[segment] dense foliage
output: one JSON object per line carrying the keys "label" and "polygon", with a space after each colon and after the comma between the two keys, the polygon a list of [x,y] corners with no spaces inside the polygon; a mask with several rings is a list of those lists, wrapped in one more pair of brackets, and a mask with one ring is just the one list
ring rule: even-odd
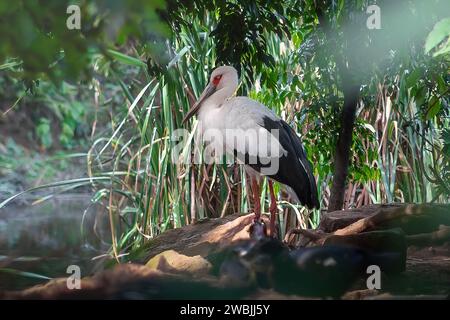
{"label": "dense foliage", "polygon": [[[449,64],[448,44],[450,31],[444,1],[398,1],[376,1],[381,8],[382,30],[373,30],[366,27],[368,1],[284,1],[178,1],[170,0],[165,4],[152,1],[104,1],[80,3],[83,19],[81,33],[66,30],[65,1],[19,1],[13,6],[1,6],[0,57],[4,62],[0,82],[8,88],[0,92],[10,104],[1,110],[11,109],[3,118],[14,117],[26,106],[49,108],[51,115],[40,115],[34,120],[36,137],[42,151],[55,146],[52,119],[55,114],[59,129],[57,139],[65,149],[80,148],[80,138],[90,143],[90,148],[85,154],[87,165],[87,177],[57,183],[65,189],[89,185],[96,191],[92,201],[102,204],[110,218],[113,252],[116,258],[137,248],[160,232],[207,217],[249,211],[246,176],[237,166],[215,165],[187,165],[171,162],[171,156],[176,144],[170,137],[180,127],[183,115],[204,87],[211,69],[223,63],[235,65],[240,71],[242,83],[238,93],[248,95],[270,107],[301,133],[317,177],[322,207],[328,208],[335,167],[336,150],[346,117],[346,103],[353,102],[355,121],[351,128],[348,176],[342,194],[345,208],[374,203],[399,202],[448,202],[450,197]],[[320,218],[320,211],[311,212],[280,197],[279,201],[281,233],[293,227],[316,227]],[[19,20],[24,29],[3,28]],[[265,185],[262,191],[263,208],[267,209]],[[16,41],[34,35],[34,41]]]}

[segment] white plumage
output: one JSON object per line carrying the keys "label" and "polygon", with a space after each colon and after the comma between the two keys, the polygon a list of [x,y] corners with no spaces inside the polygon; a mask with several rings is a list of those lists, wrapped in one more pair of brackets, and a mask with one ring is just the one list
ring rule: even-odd
{"label": "white plumage", "polygon": [[[212,148],[210,150],[222,151],[232,155],[236,152],[243,155],[247,155],[255,160],[258,157],[267,164],[274,158],[278,158],[286,152],[280,143],[276,133],[268,131],[264,126],[264,116],[276,121],[277,117],[273,112],[258,102],[247,97],[233,97],[227,99],[218,107],[210,107],[205,110],[200,109],[198,116],[199,120],[199,130],[201,130],[203,140],[211,144]],[[220,159],[221,155],[220,153],[215,156]]]}

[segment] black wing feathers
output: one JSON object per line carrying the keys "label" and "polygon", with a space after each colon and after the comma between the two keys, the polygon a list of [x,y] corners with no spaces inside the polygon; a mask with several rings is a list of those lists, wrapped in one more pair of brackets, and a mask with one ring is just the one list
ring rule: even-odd
{"label": "black wing feathers", "polygon": [[[320,206],[318,199],[318,194],[317,187],[311,164],[310,163],[307,158],[307,156],[301,141],[295,131],[285,122],[281,120],[282,125],[290,139],[291,145],[295,151],[296,157],[301,166],[300,170],[306,173],[307,177],[305,181],[300,183],[309,183],[309,192],[307,193],[308,197],[306,205],[310,208],[314,207],[318,209]],[[297,193],[296,189],[293,187],[296,192]],[[282,142],[283,148],[284,146]]]}
{"label": "black wing feathers", "polygon": [[[269,131],[274,130],[278,130],[278,138],[281,145],[288,152],[279,158],[279,169],[276,174],[268,176],[271,178],[283,184],[287,185],[293,189],[301,203],[309,208],[319,208],[316,182],[312,172],[311,165],[308,160],[300,139],[295,132],[287,123],[282,120],[264,117],[261,125]],[[262,167],[264,167],[258,159],[257,163],[250,163],[248,154],[243,155],[235,151],[235,155],[245,163],[260,173]]]}

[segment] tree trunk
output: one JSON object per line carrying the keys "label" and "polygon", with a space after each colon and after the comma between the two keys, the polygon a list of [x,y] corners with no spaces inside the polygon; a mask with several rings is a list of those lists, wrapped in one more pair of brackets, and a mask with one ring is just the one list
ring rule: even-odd
{"label": "tree trunk", "polygon": [[[359,95],[360,83],[355,79],[354,74],[356,70],[353,63],[355,58],[353,48],[358,46],[358,39],[353,38],[351,34],[345,34],[341,37],[336,33],[331,33],[332,28],[324,13],[328,2],[326,1],[317,1],[315,6],[319,22],[326,36],[327,40],[330,44],[330,48],[336,48],[334,56],[340,80],[340,85],[344,95],[344,103],[341,115],[340,124],[340,130],[334,158],[334,173],[328,209],[329,212],[343,209],[344,198],[350,158],[351,145],[357,106],[359,99]],[[341,50],[336,49],[341,47]]]}
{"label": "tree trunk", "polygon": [[346,183],[350,159],[350,155],[355,118],[356,114],[356,110],[359,98],[359,85],[349,85],[344,90],[344,104],[340,121],[340,131],[336,147],[334,161],[334,173],[329,204],[328,207],[328,212],[339,210],[343,209],[343,204],[344,200]]}

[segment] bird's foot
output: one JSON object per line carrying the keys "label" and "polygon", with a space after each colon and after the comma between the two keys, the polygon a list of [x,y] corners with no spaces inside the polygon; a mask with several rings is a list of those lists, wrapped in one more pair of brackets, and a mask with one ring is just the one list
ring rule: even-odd
{"label": "bird's foot", "polygon": [[255,218],[250,226],[249,233],[250,233],[250,237],[251,239],[260,240],[267,237],[267,229],[265,224],[261,219],[257,219]]}

